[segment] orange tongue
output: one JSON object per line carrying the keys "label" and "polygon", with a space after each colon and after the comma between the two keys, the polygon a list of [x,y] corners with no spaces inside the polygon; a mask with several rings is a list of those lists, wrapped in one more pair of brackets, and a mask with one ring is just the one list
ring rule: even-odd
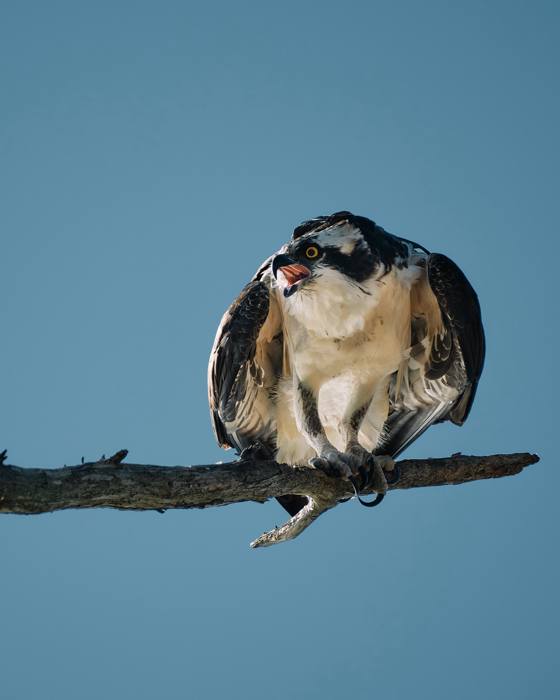
{"label": "orange tongue", "polygon": [[280,267],[279,270],[283,275],[288,286],[291,286],[304,279],[310,276],[310,270],[306,266],[295,263],[289,265]]}

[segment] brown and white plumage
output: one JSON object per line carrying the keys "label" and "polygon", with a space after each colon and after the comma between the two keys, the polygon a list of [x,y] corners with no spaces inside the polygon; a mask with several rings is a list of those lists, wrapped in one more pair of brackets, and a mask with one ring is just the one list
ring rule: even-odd
{"label": "brown and white plumage", "polygon": [[[484,361],[484,336],[477,296],[461,270],[449,259],[388,233],[368,219],[344,211],[307,222],[296,229],[290,242],[265,262],[224,315],[210,356],[208,385],[211,416],[219,444],[240,451],[258,442],[268,448],[277,461],[304,465],[315,458],[344,467],[345,460],[352,467],[364,452],[396,456],[433,423],[448,420],[462,425],[471,407]],[[302,505],[300,498],[285,504],[292,512]]]}

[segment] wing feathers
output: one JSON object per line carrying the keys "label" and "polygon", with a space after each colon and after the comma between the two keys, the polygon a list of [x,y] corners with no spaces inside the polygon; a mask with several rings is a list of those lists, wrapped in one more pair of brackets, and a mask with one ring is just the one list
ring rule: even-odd
{"label": "wing feathers", "polygon": [[[211,415],[215,433],[220,445],[242,449],[257,440],[265,440],[269,435],[270,398],[268,393],[278,359],[282,354],[279,315],[275,303],[271,298],[268,286],[265,281],[254,279],[244,289],[225,314],[218,330],[209,363],[209,399]],[[235,424],[235,429],[228,429],[227,423]]]}
{"label": "wing feathers", "polygon": [[455,263],[443,254],[432,254],[428,260],[428,273],[430,285],[436,297],[442,313],[450,327],[463,356],[467,378],[472,382],[478,381],[483,368],[485,349],[485,340],[478,297],[465,275]]}
{"label": "wing feathers", "polygon": [[426,262],[426,274],[421,276],[411,291],[411,310],[412,344],[406,381],[401,383],[395,378],[392,383],[390,412],[384,427],[384,433],[377,451],[397,456],[433,423],[448,420],[460,425],[466,420],[474,399],[477,383],[483,368],[485,345],[484,335],[478,298],[464,274],[453,261],[441,254],[430,254]]}

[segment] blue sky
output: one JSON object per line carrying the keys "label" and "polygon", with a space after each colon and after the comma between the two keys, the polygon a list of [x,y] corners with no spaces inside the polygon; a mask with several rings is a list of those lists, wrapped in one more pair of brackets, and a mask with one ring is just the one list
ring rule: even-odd
{"label": "blue sky", "polygon": [[556,422],[558,318],[558,4],[550,2],[358,2],[336,3],[4,2],[0,25],[1,105],[0,115],[1,361],[0,445],[17,465],[56,467],[127,447],[135,463],[202,464],[229,457],[215,446],[206,407],[206,361],[221,314],[262,260],[283,243],[302,219],[347,208],[457,260],[480,294],[488,341],[486,368],[471,418],[462,429],[437,425],[407,451],[407,457],[536,450],[543,461],[516,478],[392,494],[373,512],[350,502],[328,513],[296,542],[253,552],[246,543],[284,517],[278,504],[247,504],[196,512],[124,513],[102,510],[0,518],[0,645],[3,697],[75,699],[137,697],[342,698],[556,698],[560,690],[557,669],[558,604]]}

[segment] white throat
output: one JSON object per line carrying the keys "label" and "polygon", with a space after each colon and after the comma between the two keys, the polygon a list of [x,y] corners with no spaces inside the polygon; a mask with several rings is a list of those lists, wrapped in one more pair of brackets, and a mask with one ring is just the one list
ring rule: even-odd
{"label": "white throat", "polygon": [[367,317],[377,304],[382,282],[370,278],[362,283],[355,283],[343,274],[331,268],[323,268],[309,283],[305,284],[290,297],[279,299],[286,320],[292,327],[301,326],[308,332],[318,336],[334,338],[347,338],[363,330]]}

